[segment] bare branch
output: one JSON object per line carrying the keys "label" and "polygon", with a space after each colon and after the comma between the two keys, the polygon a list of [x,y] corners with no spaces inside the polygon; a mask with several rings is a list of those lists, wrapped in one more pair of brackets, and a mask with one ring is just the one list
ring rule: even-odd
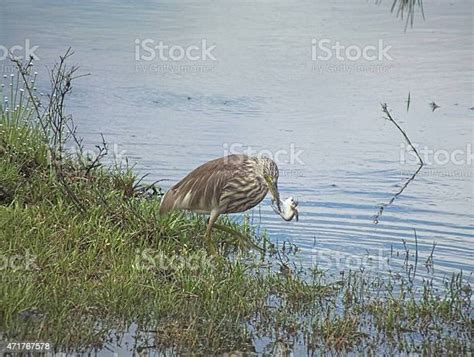
{"label": "bare branch", "polygon": [[424,163],[421,157],[404,130],[398,124],[391,115],[388,109],[387,104],[383,103],[382,106],[382,110],[386,116],[385,118],[395,125],[396,128],[400,131],[407,142],[412,149],[415,153],[419,161],[419,166],[417,170],[413,174],[404,184],[399,191],[395,193],[392,197],[386,204],[382,204],[379,209],[373,220],[375,224],[379,223],[379,219],[383,212],[385,208],[389,206],[402,194],[409,184],[413,181],[424,165]]}
{"label": "bare branch", "polygon": [[108,154],[108,146],[102,133],[101,132],[102,144],[103,145],[96,145],[97,150],[98,148],[98,153],[97,155],[90,165],[86,168],[86,172],[85,175],[87,176],[90,172],[92,170],[102,165],[101,162],[104,157]]}
{"label": "bare branch", "polygon": [[54,65],[50,72],[51,93],[48,96],[48,102],[45,108],[34,94],[34,89],[30,83],[31,74],[31,70],[33,66],[33,60],[32,56],[25,65],[17,58],[10,54],[10,58],[16,66],[33,108],[44,135],[44,140],[50,155],[50,160],[49,164],[67,195],[75,204],[79,208],[81,212],[85,212],[85,207],[74,192],[64,174],[62,168],[65,151],[64,144],[72,137],[77,144],[80,151],[82,154],[82,142],[76,135],[76,128],[71,116],[65,113],[65,102],[66,96],[72,91],[72,80],[81,77],[74,74],[79,70],[77,66],[66,67],[66,60],[75,53],[69,48],[63,56],[60,56],[59,62]]}
{"label": "bare branch", "polygon": [[47,127],[43,120],[44,114],[40,112],[40,104],[33,94],[33,90],[30,85],[29,80],[28,82],[29,71],[33,64],[33,57],[31,56],[28,63],[24,65],[22,63],[19,59],[10,54],[10,60],[14,62],[17,67],[18,71],[21,76],[27,92],[30,99],[33,104],[34,109],[38,120],[46,139],[47,137]]}

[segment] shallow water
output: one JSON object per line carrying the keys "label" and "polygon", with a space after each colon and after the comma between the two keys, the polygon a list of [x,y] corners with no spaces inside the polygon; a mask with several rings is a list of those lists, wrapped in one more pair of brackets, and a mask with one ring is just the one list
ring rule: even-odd
{"label": "shallow water", "polygon": [[[404,24],[389,13],[389,4],[375,5],[366,1],[238,2],[173,2],[143,1],[137,2],[21,1],[6,0],[0,12],[0,42],[6,46],[25,43],[25,38],[38,47],[41,68],[52,63],[70,45],[75,51],[74,62],[91,75],[77,81],[69,106],[89,147],[100,141],[100,131],[119,155],[127,155],[141,173],[150,173],[149,180],[165,179],[162,184],[166,189],[196,166],[210,159],[246,149],[277,155],[281,172],[279,186],[283,197],[294,196],[299,200],[300,222],[286,223],[273,213],[268,198],[252,214],[252,218],[268,231],[273,241],[288,240],[301,247],[301,264],[316,264],[336,271],[366,263],[379,269],[392,248],[401,249],[403,239],[414,250],[414,228],[417,232],[420,262],[428,257],[436,241],[434,264],[439,273],[462,270],[472,273],[474,220],[472,148],[473,134],[472,5],[470,1],[425,3],[426,22],[417,17],[414,28],[404,32]],[[136,60],[135,39],[161,41],[171,46],[201,45],[204,38],[216,59],[190,61]],[[339,41],[345,45],[388,45],[390,58],[379,61],[357,60],[312,60],[312,38]],[[392,205],[386,208],[377,225],[372,222],[380,204],[387,202],[416,168],[409,153],[403,152],[404,139],[392,124],[383,119],[379,103],[386,103],[414,143],[433,151],[421,173]],[[459,149],[455,162],[444,163],[446,153],[451,154]],[[441,107],[432,113],[430,101],[434,101]],[[10,67],[2,60],[2,72],[9,73]],[[408,113],[406,101],[409,91],[411,100]]]}

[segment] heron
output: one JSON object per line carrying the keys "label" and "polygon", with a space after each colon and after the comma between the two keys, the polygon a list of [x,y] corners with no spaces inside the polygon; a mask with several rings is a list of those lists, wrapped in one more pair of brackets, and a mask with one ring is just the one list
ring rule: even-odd
{"label": "heron", "polygon": [[269,191],[272,196],[272,203],[276,204],[278,210],[280,210],[280,197],[278,189],[278,182],[279,172],[277,164],[270,158],[263,156],[252,156],[240,154],[234,154],[212,160],[205,163],[195,169],[167,191],[162,200],[160,208],[160,215],[165,215],[174,210],[186,210],[203,214],[209,214],[209,219],[204,237],[211,252],[215,255],[216,251],[211,239],[211,230],[219,216],[223,214],[244,212],[254,207],[264,199]]}

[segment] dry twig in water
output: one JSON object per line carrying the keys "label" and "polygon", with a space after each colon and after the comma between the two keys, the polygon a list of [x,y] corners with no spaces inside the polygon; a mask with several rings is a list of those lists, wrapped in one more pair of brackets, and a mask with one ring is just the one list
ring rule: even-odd
{"label": "dry twig in water", "polygon": [[424,163],[421,157],[416,149],[413,145],[406,133],[393,118],[390,113],[388,109],[387,104],[383,103],[382,106],[382,111],[386,116],[385,118],[394,124],[397,129],[401,132],[405,139],[416,155],[419,161],[419,166],[417,170],[413,174],[404,184],[399,191],[395,193],[391,199],[385,204],[381,205],[377,213],[374,217],[374,223],[377,224],[381,215],[382,215],[385,208],[393,203],[398,196],[401,195],[408,185],[413,181],[424,165]]}

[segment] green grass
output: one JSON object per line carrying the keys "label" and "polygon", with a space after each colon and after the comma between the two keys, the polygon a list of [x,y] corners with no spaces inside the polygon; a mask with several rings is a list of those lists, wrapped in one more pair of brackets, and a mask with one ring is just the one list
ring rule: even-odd
{"label": "green grass", "polygon": [[453,275],[442,290],[425,281],[417,286],[412,280],[358,271],[335,276],[316,268],[308,269],[298,268],[288,250],[272,244],[266,235],[257,235],[247,220],[239,224],[224,216],[219,223],[236,230],[265,249],[264,255],[238,246],[227,233],[215,230],[213,236],[221,251],[219,260],[209,255],[202,237],[205,230],[205,218],[191,214],[177,213],[167,217],[159,217],[160,189],[153,185],[143,185],[130,168],[117,166],[91,165],[91,160],[60,150],[52,144],[51,123],[41,124],[29,104],[20,105],[15,111],[15,94],[20,99],[18,89],[1,95],[10,97],[9,104],[2,103],[0,122],[0,332],[0,341],[49,341],[59,351],[88,351],[106,346],[113,337],[134,326],[137,348],[145,349],[150,345],[159,350],[205,354],[252,350],[255,343],[265,336],[273,342],[265,348],[269,353],[275,345],[291,346],[297,341],[304,341],[306,348],[316,353],[357,351],[384,352],[467,353],[470,347],[472,321],[471,288],[461,274]]}

